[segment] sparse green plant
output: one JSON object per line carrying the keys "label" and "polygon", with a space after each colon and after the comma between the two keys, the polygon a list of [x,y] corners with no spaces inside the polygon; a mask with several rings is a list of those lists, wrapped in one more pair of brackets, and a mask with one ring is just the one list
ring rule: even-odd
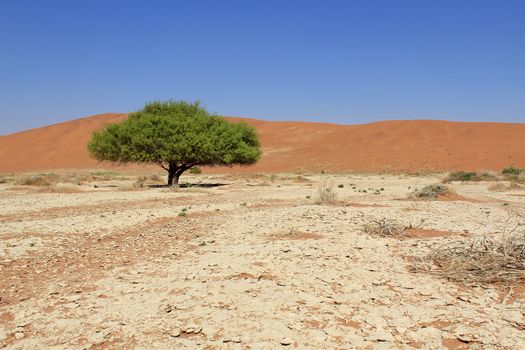
{"label": "sparse green plant", "polygon": [[190,172],[190,174],[200,174],[202,173],[202,169],[199,167],[193,167],[189,170]]}
{"label": "sparse green plant", "polygon": [[525,173],[525,169],[523,168],[517,168],[513,166],[508,166],[502,170],[502,174],[507,175],[518,175],[522,173]]}
{"label": "sparse green plant", "polygon": [[460,181],[464,182],[473,181],[493,181],[498,180],[497,176],[488,172],[476,173],[478,172],[471,172],[460,171],[454,172],[449,174],[443,181],[443,183],[446,183],[454,181]]}
{"label": "sparse green plant", "polygon": [[338,188],[344,188],[344,184],[340,184],[339,183]]}
{"label": "sparse green plant", "polygon": [[516,183],[525,183],[525,168],[516,168],[512,166],[510,166],[504,169],[503,168],[502,174],[504,175],[505,179]]}
{"label": "sparse green plant", "polygon": [[244,206],[246,207],[247,205],[247,203],[245,202],[243,202],[239,205]]}
{"label": "sparse green plant", "polygon": [[179,217],[183,217],[187,216],[188,208],[185,207],[181,209],[178,214]]}
{"label": "sparse green plant", "polygon": [[311,197],[312,196],[308,195],[307,194],[306,199],[311,199]]}
{"label": "sparse green plant", "polygon": [[324,178],[318,188],[317,194],[315,199],[315,203],[318,204],[331,204],[335,202],[337,196],[334,190],[334,186],[332,181],[328,178]]}
{"label": "sparse green plant", "polygon": [[450,190],[446,186],[439,184],[433,184],[424,187],[420,190],[415,190],[412,194],[411,192],[410,198],[420,199],[427,200],[433,200],[437,199],[441,196],[449,194]]}

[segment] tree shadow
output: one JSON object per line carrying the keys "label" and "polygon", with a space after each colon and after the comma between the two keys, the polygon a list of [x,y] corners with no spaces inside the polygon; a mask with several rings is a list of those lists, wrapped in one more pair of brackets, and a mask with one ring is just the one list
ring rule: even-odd
{"label": "tree shadow", "polygon": [[[183,184],[179,184],[179,188],[213,188],[222,186],[229,185],[229,183],[181,183]],[[160,184],[153,184],[149,185],[146,185],[150,188],[170,188],[171,186],[164,184],[158,185]]]}

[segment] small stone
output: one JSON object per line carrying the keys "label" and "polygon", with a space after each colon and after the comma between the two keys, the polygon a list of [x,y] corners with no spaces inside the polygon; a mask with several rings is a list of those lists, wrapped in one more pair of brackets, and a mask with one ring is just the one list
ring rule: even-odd
{"label": "small stone", "polygon": [[340,305],[344,302],[342,300],[336,297],[328,296],[329,299],[333,299],[332,300],[335,305]]}
{"label": "small stone", "polygon": [[177,329],[173,331],[172,331],[170,335],[172,337],[179,337],[181,333],[180,330],[181,329]]}
{"label": "small stone", "polygon": [[183,331],[184,333],[189,334],[197,334],[201,332],[203,328],[193,324],[187,326],[183,329]]}
{"label": "small stone", "polygon": [[284,346],[290,346],[288,345],[292,344],[292,340],[290,338],[286,337],[284,338],[280,341],[280,344]]}
{"label": "small stone", "polygon": [[319,342],[324,342],[327,338],[327,334],[323,330],[313,329],[309,331],[310,336],[311,336]]}
{"label": "small stone", "polygon": [[372,340],[386,342],[390,342],[394,341],[394,338],[391,333],[383,329],[377,329],[377,330],[371,333],[367,338],[368,340]]}
{"label": "small stone", "polygon": [[24,338],[25,336],[26,335],[22,332],[17,332],[14,334],[15,338],[19,340]]}
{"label": "small stone", "polygon": [[469,302],[471,301],[470,297],[467,295],[460,295],[456,298],[462,301]]}
{"label": "small stone", "polygon": [[425,288],[421,290],[419,290],[419,294],[423,296],[430,296],[434,293],[433,292],[430,288]]}
{"label": "small stone", "polygon": [[472,335],[464,334],[459,334],[455,336],[457,337],[456,338],[462,342],[467,343],[472,342],[474,340]]}
{"label": "small stone", "polygon": [[396,330],[399,334],[403,334],[406,333],[407,329],[407,328],[402,326],[398,326],[397,328],[396,326]]}
{"label": "small stone", "polygon": [[236,343],[241,343],[241,338],[237,336],[238,337],[233,337],[231,338],[231,342]]}
{"label": "small stone", "polygon": [[384,284],[384,281],[380,279],[376,279],[372,281],[372,284],[375,286],[380,286]]}

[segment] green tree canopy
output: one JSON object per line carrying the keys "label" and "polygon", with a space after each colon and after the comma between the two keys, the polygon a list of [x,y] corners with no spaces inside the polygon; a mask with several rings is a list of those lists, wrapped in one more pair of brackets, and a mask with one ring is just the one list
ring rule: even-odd
{"label": "green tree canopy", "polygon": [[231,123],[220,117],[208,113],[198,102],[192,103],[182,101],[148,102],[142,109],[132,114],[124,121],[118,124],[112,124],[100,131],[94,132],[91,140],[88,145],[89,154],[96,159],[122,163],[156,163],[168,172],[168,185],[178,185],[180,175],[185,171],[196,166],[219,166],[248,165],[256,163],[260,156],[260,144],[256,130],[252,127],[244,123]]}

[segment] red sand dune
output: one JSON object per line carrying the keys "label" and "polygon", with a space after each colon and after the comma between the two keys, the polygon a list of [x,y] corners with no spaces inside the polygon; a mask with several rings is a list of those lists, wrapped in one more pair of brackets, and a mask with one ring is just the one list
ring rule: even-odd
{"label": "red sand dune", "polygon": [[[219,171],[252,172],[332,171],[380,172],[384,171],[401,172],[456,170],[499,170],[508,165],[525,167],[525,124],[497,123],[469,123],[426,120],[410,121],[388,121],[359,125],[340,125],[304,122],[278,122],[239,118],[228,118],[234,121],[244,121],[258,128],[262,143],[263,157],[257,165],[250,167],[220,168]],[[0,136],[0,173],[59,169],[112,168],[111,164],[98,162],[88,157],[86,145],[93,131],[101,128],[110,123],[118,122],[126,118],[127,114],[103,114],[8,135]]]}

